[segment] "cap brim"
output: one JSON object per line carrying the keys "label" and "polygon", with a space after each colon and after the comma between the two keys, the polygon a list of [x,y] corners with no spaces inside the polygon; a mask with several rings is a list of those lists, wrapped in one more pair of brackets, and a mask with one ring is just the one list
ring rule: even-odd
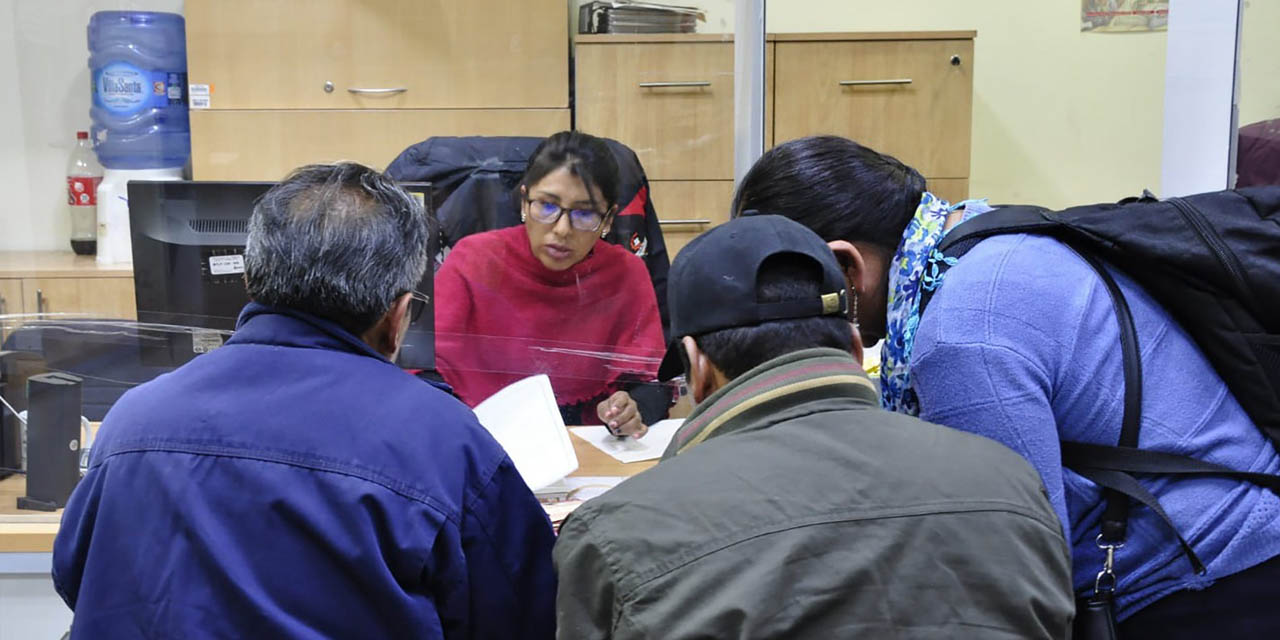
{"label": "cap brim", "polygon": [[680,353],[682,346],[682,341],[679,339],[675,339],[670,344],[658,370],[658,381],[665,382],[685,374],[684,363]]}

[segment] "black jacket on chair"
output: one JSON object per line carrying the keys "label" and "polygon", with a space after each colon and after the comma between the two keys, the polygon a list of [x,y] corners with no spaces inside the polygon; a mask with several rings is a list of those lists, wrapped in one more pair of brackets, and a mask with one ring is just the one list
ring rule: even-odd
{"label": "black jacket on chair", "polygon": [[[543,139],[535,137],[478,137],[433,137],[405,149],[387,168],[386,173],[397,181],[432,182],[434,209],[441,224],[441,247],[447,248],[469,234],[520,224],[520,208],[516,190],[530,156]],[[669,327],[666,286],[670,262],[649,190],[649,183],[636,154],[628,147],[614,140],[605,139],[618,163],[620,183],[618,215],[606,240],[627,248],[645,261],[654,287],[665,336]]]}

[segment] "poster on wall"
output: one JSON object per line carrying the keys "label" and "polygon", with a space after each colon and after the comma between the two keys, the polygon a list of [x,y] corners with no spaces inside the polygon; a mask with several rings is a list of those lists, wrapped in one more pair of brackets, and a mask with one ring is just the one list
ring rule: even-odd
{"label": "poster on wall", "polygon": [[1146,32],[1167,30],[1169,7],[1169,1],[1137,0],[1081,0],[1082,6],[1081,31],[1102,32]]}

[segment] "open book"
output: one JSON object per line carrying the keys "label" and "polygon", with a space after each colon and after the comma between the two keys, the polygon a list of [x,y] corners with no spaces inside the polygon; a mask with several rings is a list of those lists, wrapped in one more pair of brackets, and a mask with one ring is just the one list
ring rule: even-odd
{"label": "open book", "polygon": [[506,451],[530,489],[535,491],[552,484],[578,469],[578,460],[558,408],[549,379],[546,375],[538,375],[515,382],[496,393],[473,409],[481,423]]}

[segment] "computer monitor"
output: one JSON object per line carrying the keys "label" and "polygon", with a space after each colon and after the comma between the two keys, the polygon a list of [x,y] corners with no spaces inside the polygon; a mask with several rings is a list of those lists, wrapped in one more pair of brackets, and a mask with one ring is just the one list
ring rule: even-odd
{"label": "computer monitor", "polygon": [[[129,181],[128,192],[137,314],[139,322],[223,331],[232,331],[240,312],[248,301],[243,280],[243,256],[249,218],[258,199],[276,183],[254,182]],[[430,307],[410,326],[397,364],[408,369],[434,369],[434,314]],[[189,359],[209,347],[200,332],[174,332],[178,337],[169,357]],[[418,197],[432,217],[430,183],[400,183],[405,190]],[[432,260],[418,290],[434,300]],[[436,238],[433,233],[427,255],[434,256]]]}

